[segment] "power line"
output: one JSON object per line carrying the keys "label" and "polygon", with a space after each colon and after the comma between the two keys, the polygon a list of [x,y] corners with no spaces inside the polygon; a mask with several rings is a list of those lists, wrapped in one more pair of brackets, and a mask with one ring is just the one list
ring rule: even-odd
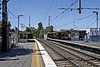
{"label": "power line", "polygon": [[90,15],[89,15],[85,17],[77,19],[77,20],[63,25],[57,27],[56,29],[63,26],[71,24],[74,22],[75,22],[88,18],[92,16],[94,16],[94,14]]}
{"label": "power line", "polygon": [[85,17],[78,19],[77,18],[77,22],[78,20],[82,20],[89,17],[94,16],[94,14],[90,14],[92,15],[89,15]]}
{"label": "power line", "polygon": [[45,20],[49,12],[52,5],[54,1],[55,0],[52,0],[52,1],[48,9],[43,21]]}
{"label": "power line", "polygon": [[54,29],[56,29],[60,27],[61,27],[72,24],[74,22],[69,22],[71,23],[67,23],[63,25],[59,26]]}
{"label": "power line", "polygon": [[7,8],[9,12],[14,18],[19,18],[13,14],[9,8]]}
{"label": "power line", "polygon": [[78,0],[76,0],[76,1],[72,3],[69,7],[62,12],[57,16],[54,18],[52,22],[54,21],[63,14],[67,11],[67,9],[68,9],[74,5]]}
{"label": "power line", "polygon": [[90,25],[85,28],[89,28],[96,20],[94,20]]}
{"label": "power line", "polygon": [[78,29],[80,29],[84,27],[88,24],[93,20],[95,16],[93,17],[85,24]]}

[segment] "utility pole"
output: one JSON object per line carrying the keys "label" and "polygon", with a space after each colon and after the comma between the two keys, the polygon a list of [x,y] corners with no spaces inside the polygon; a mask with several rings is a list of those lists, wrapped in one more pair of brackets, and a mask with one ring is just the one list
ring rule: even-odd
{"label": "utility pole", "polygon": [[2,10],[1,12],[2,6],[2,1],[0,0],[0,20],[1,18],[1,14]]}
{"label": "utility pole", "polygon": [[48,25],[50,28],[51,17],[50,15],[48,18]]}
{"label": "utility pole", "polygon": [[31,16],[29,14],[29,29],[31,25]]}
{"label": "utility pole", "polygon": [[8,20],[7,13],[7,1],[6,0],[2,0],[2,42],[1,51],[3,52],[7,52],[9,49],[9,28],[7,24]]}

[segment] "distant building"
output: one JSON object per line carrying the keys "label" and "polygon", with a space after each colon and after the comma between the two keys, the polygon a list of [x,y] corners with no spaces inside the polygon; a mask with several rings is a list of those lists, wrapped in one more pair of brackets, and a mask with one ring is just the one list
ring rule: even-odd
{"label": "distant building", "polygon": [[27,42],[29,40],[27,39],[32,39],[33,37],[32,33],[31,32],[27,32],[21,31],[23,32],[19,32],[19,41],[22,42]]}
{"label": "distant building", "polygon": [[[19,34],[19,42],[27,42],[29,40],[27,39],[32,39],[33,37],[32,33],[30,32],[20,31]],[[10,38],[13,39],[14,42],[18,42],[18,37],[17,32],[10,32]]]}
{"label": "distant building", "polygon": [[90,28],[89,37],[90,40],[93,41],[100,41],[100,27],[99,29],[95,28]]}
{"label": "distant building", "polygon": [[100,27],[99,29],[95,28],[91,28],[89,29],[83,29],[86,30],[87,35],[85,37],[86,40],[91,41],[95,41],[93,42],[100,41]]}

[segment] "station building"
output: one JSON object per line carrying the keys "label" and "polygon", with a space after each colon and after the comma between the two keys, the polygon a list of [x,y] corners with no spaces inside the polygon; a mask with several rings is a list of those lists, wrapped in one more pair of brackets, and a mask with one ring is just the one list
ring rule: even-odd
{"label": "station building", "polygon": [[10,37],[12,40],[11,41],[15,43],[18,42],[18,36],[19,38],[19,42],[27,42],[28,40],[33,38],[33,36],[31,32],[20,31],[19,33],[19,37],[17,34],[17,32],[10,32]]}
{"label": "station building", "polygon": [[86,39],[89,41],[94,41],[92,42],[100,41],[100,27],[99,29],[95,28],[89,28],[91,29],[86,29],[87,31],[87,35]]}
{"label": "station building", "polygon": [[60,30],[62,31],[54,32],[49,32],[47,35],[47,37],[57,39],[61,39],[70,40],[74,40],[72,41],[77,40],[77,41],[80,40],[84,40],[86,34],[86,30]]}

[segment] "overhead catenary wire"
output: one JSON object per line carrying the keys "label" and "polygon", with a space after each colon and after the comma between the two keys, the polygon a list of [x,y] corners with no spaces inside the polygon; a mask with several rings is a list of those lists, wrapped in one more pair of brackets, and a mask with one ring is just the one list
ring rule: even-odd
{"label": "overhead catenary wire", "polygon": [[52,0],[52,1],[48,9],[43,21],[43,23],[46,18],[49,12],[52,5],[54,1],[55,0]]}
{"label": "overhead catenary wire", "polygon": [[9,12],[14,18],[19,18],[13,14],[9,8],[7,8]]}
{"label": "overhead catenary wire", "polygon": [[69,22],[71,23],[67,23],[63,25],[57,27],[54,29],[59,29],[57,28],[61,27],[72,24],[74,22]]}
{"label": "overhead catenary wire", "polygon": [[54,29],[56,29],[60,27],[68,25],[73,23],[74,22],[75,22],[88,18],[92,16],[94,16],[94,14],[93,14],[86,16],[78,19],[69,23],[67,23],[63,25],[59,26]]}
{"label": "overhead catenary wire", "polygon": [[94,20],[90,25],[85,28],[89,28],[96,20]]}
{"label": "overhead catenary wire", "polygon": [[88,16],[77,19],[78,20],[82,20],[89,17],[94,16],[94,14],[90,14],[92,15],[88,15]]}
{"label": "overhead catenary wire", "polygon": [[95,16],[93,17],[85,24],[78,29],[81,29],[85,27],[93,20]]}
{"label": "overhead catenary wire", "polygon": [[55,20],[67,11],[67,9],[68,9],[74,5],[78,0],[77,0],[71,4],[68,8],[55,17],[51,22],[55,21]]}

